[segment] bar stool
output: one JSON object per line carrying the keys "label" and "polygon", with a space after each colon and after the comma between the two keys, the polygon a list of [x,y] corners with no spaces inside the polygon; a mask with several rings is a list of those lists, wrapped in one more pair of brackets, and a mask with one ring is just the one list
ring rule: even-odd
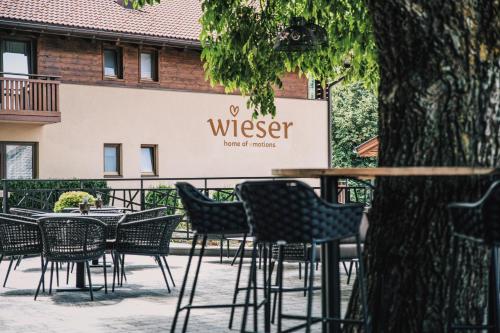
{"label": "bar stool", "polygon": [[[222,202],[213,200],[199,192],[195,187],[188,183],[180,182],[175,185],[178,192],[190,223],[194,232],[191,249],[189,255],[187,266],[177,305],[175,314],[172,325],[171,332],[175,332],[176,327],[179,314],[183,309],[187,311],[183,327],[182,332],[186,332],[191,309],[210,308],[231,308],[230,326],[231,326],[234,314],[234,308],[244,306],[244,304],[236,304],[237,291],[239,290],[240,277],[242,268],[244,249],[240,252],[240,261],[238,266],[238,270],[232,304],[192,305],[198,280],[198,277],[207,240],[209,234],[244,234],[243,244],[249,231],[244,209],[241,202]],[[201,248],[199,252],[198,261],[191,291],[187,305],[182,306],[182,303],[194,253],[199,236],[202,236],[202,241]]]}
{"label": "bar stool", "polygon": [[[311,262],[315,262],[317,255],[316,246],[325,242],[351,237],[355,237],[357,246],[357,253],[359,260],[360,277],[364,276],[359,230],[363,212],[363,205],[357,204],[330,204],[319,198],[311,187],[302,182],[290,180],[266,181],[244,182],[236,187],[237,194],[242,199],[253,234],[257,241],[269,244],[278,244],[279,248],[277,275],[278,285],[276,290],[272,290],[270,276],[263,278],[266,285],[264,294],[266,305],[266,312],[270,311],[270,296],[272,292],[278,292],[278,313],[277,332],[283,332],[282,319],[303,320],[304,323],[286,329],[286,333],[305,329],[306,333],[310,333],[312,324],[325,321],[347,322],[360,324],[364,326],[364,331],[369,332],[365,283],[363,277],[359,279],[362,306],[362,320],[355,320],[335,318],[312,317],[312,307],[314,283],[314,265],[310,264],[307,288],[307,309],[306,316],[298,315],[283,314],[283,249],[285,244],[298,243],[311,244],[310,250]],[[244,310],[241,332],[246,332],[246,320],[248,305]],[[265,331],[270,332],[269,314],[266,313]],[[247,290],[246,301],[249,302],[250,290]],[[255,253],[251,260],[255,262]],[[253,262],[251,267],[256,266]]]}
{"label": "bar stool", "polygon": [[[479,201],[472,203],[453,203],[448,206],[451,218],[453,229],[453,253],[455,254],[450,271],[449,279],[451,281],[447,320],[447,332],[453,332],[457,330],[482,330],[491,329],[495,332],[500,332],[500,274],[499,270],[500,226],[500,181],[496,181],[490,187],[486,193]],[[479,246],[484,246],[490,249],[491,255],[489,286],[490,293],[488,303],[489,313],[493,314],[493,320],[489,319],[487,325],[477,324],[454,324],[454,307],[456,284],[455,274],[458,263],[458,249],[457,238],[466,239],[473,242]]]}

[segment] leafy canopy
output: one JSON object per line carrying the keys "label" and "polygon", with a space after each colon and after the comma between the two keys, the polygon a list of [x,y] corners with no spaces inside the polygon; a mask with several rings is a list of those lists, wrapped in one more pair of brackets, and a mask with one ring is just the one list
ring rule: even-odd
{"label": "leafy canopy", "polygon": [[378,132],[378,126],[377,97],[373,92],[368,90],[360,84],[341,85],[340,87],[332,89],[331,105],[332,121],[332,167],[375,167],[377,163],[377,158],[366,158],[359,157],[355,151],[355,147],[376,136]]}
{"label": "leafy canopy", "polygon": [[[297,72],[320,81],[324,85],[329,81],[345,75],[347,82],[362,81],[368,87],[375,88],[378,80],[378,71],[372,27],[364,0],[203,0],[202,4],[203,14],[201,18],[202,31],[200,37],[202,48],[202,57],[207,77],[213,86],[219,84],[225,87],[226,92],[232,92],[236,90],[249,97],[248,106],[254,108],[255,114],[275,114],[274,89],[282,87],[281,77],[287,72]],[[328,46],[322,49],[296,53],[284,53],[273,49],[276,36],[279,30],[286,26],[292,16],[301,16],[324,27],[328,34]],[[135,7],[156,3],[161,0],[128,0],[133,2]],[[350,65],[347,69],[345,63]]]}

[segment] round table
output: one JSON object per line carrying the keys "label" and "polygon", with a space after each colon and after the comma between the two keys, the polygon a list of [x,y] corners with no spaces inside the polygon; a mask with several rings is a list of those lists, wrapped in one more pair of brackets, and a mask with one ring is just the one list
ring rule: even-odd
{"label": "round table", "polygon": [[[91,211],[89,214],[83,215],[79,213],[44,213],[34,216],[34,218],[55,217],[88,217],[96,219],[101,221],[106,224],[108,224],[112,221],[113,223],[117,223],[124,214],[116,213],[111,213],[99,212]],[[63,291],[88,291],[88,287],[86,285],[85,271],[85,267],[84,263],[76,263],[76,284],[74,289],[57,289]],[[92,290],[97,290],[102,288],[102,286],[94,286]]]}

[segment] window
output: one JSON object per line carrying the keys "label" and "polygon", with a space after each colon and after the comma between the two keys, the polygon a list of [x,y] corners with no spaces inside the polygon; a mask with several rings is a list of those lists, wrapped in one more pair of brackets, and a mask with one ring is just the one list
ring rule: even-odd
{"label": "window", "polygon": [[9,143],[11,142],[4,143],[0,142],[0,178],[13,179],[32,179],[36,177],[36,167],[37,163],[36,158],[36,143]]}
{"label": "window", "polygon": [[141,145],[141,152],[140,150],[141,158],[140,162],[141,164],[141,174],[146,176],[150,176],[157,175],[157,145]]}
{"label": "window", "polygon": [[104,174],[110,176],[117,176],[121,175],[121,144],[104,144]]}
{"label": "window", "polygon": [[21,74],[27,74],[25,75],[4,74],[5,77],[30,78],[26,75],[32,73],[32,64],[31,43],[26,41],[6,40],[0,40],[0,70],[1,72]]}
{"label": "window", "polygon": [[140,51],[140,61],[139,65],[140,69],[140,79],[143,80],[158,81],[158,65],[157,67],[158,56],[156,51]]}
{"label": "window", "polygon": [[115,78],[122,79],[123,68],[122,57],[122,52],[121,48],[105,48],[103,52],[103,71],[104,77],[111,78]]}

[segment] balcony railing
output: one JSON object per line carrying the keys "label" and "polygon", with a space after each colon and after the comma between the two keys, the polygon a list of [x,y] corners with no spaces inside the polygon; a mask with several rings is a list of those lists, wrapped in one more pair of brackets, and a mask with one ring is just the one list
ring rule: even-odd
{"label": "balcony railing", "polygon": [[59,105],[59,84],[58,77],[52,76],[0,72],[0,121],[40,123],[53,123],[60,122],[61,116]]}

